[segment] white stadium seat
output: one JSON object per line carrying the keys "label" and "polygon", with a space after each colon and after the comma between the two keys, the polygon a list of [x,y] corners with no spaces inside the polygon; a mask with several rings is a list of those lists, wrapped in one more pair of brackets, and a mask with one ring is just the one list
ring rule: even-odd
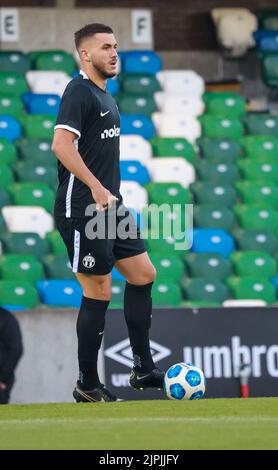
{"label": "white stadium seat", "polygon": [[193,70],[162,70],[157,73],[156,76],[160,83],[163,90],[168,93],[175,94],[182,94],[192,96],[196,96],[200,97],[204,93],[205,89],[205,83],[203,78]]}
{"label": "white stadium seat", "polygon": [[143,163],[150,160],[152,157],[152,148],[150,143],[140,135],[124,135],[120,137],[120,156],[121,160],[137,160]]}
{"label": "white stadium seat", "polygon": [[148,166],[153,182],[176,182],[180,183],[183,187],[188,188],[190,184],[195,181],[195,171],[193,165],[187,162],[185,159],[178,157],[177,158],[173,157],[168,158],[166,157],[159,158],[157,157],[150,162]]}
{"label": "white stadium seat", "polygon": [[156,92],[154,95],[156,103],[160,111],[166,113],[183,113],[188,116],[196,117],[200,115],[204,112],[205,108],[204,103],[200,97],[184,95],[171,94],[163,92]]}
{"label": "white stadium seat", "polygon": [[54,230],[54,223],[53,218],[44,208],[33,206],[6,206],[2,208],[2,214],[6,223],[8,231],[13,232],[34,232],[44,238],[47,232]]}
{"label": "white stadium seat", "polygon": [[267,303],[263,300],[257,300],[249,299],[251,300],[245,299],[230,299],[226,300],[221,304],[225,307],[263,307],[267,305]]}
{"label": "white stadium seat", "polygon": [[132,181],[122,181],[120,187],[120,192],[123,198],[123,202],[126,207],[132,208],[138,212],[141,212],[144,207],[148,204],[148,194],[145,188],[144,188],[136,182]]}
{"label": "white stadium seat", "polygon": [[197,138],[201,137],[201,125],[199,121],[194,117],[186,116],[182,113],[161,113],[157,112],[152,114],[152,119],[154,124],[156,128],[157,134],[161,137],[182,137],[186,138],[189,142],[194,144]]}
{"label": "white stadium seat", "polygon": [[27,81],[33,93],[52,94],[56,94],[62,96],[65,88],[69,82],[72,78],[64,72],[60,71],[28,71],[26,74]]}

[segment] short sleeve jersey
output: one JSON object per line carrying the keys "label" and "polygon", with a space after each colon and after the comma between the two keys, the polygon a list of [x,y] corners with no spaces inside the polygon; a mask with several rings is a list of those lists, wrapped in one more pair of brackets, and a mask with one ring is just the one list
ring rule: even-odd
{"label": "short sleeve jersey", "polygon": [[[73,79],[67,86],[62,97],[55,128],[63,128],[71,131],[76,134],[75,144],[85,164],[104,187],[121,200],[119,191],[120,183],[119,154],[120,116],[116,103],[109,93],[101,89],[89,79],[85,73],[81,72],[79,76]],[[58,172],[59,184],[56,197],[55,216],[76,217],[84,217],[86,207],[94,202],[91,191],[88,186],[79,180],[58,161]]]}

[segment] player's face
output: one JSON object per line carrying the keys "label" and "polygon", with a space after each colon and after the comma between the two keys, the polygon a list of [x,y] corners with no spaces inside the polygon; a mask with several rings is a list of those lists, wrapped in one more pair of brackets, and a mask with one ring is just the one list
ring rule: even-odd
{"label": "player's face", "polygon": [[87,39],[84,43],[84,49],[86,49],[87,55],[87,59],[84,60],[91,62],[92,66],[104,77],[107,78],[115,76],[117,69],[118,54],[117,53],[117,43],[115,38],[113,34],[107,33],[97,33],[92,37]]}

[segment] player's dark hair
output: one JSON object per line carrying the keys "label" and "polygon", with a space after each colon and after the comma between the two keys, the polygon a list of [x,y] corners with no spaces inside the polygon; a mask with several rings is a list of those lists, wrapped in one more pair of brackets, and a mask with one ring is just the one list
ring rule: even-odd
{"label": "player's dark hair", "polygon": [[99,23],[93,23],[86,25],[75,33],[75,45],[77,50],[78,50],[83,39],[89,37],[93,36],[98,33],[109,33],[113,34],[113,32],[112,28],[103,24]]}

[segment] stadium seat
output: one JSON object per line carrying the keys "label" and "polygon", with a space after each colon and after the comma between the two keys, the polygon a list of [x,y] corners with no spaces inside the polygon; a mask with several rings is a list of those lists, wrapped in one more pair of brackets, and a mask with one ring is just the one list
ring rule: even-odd
{"label": "stadium seat", "polygon": [[163,137],[179,138],[182,137],[186,139],[191,143],[194,144],[196,140],[201,136],[201,127],[199,122],[196,118],[179,113],[174,114],[172,113],[166,113],[156,112],[152,114],[152,118],[155,125],[156,131],[158,136]]}
{"label": "stadium seat", "polygon": [[40,163],[39,164],[32,162],[26,162],[18,161],[13,165],[13,169],[17,179],[20,182],[35,182],[44,183],[54,189],[57,187],[57,170],[51,165]]}
{"label": "stadium seat", "polygon": [[69,53],[62,50],[53,50],[51,51],[41,51],[37,56],[35,62],[35,69],[45,71],[62,71],[71,76],[77,67],[73,56]]}
{"label": "stadium seat", "polygon": [[25,111],[24,108],[22,100],[19,97],[15,96],[4,95],[0,94],[0,114],[4,115],[8,115],[13,117],[16,119],[22,115],[23,115]]}
{"label": "stadium seat", "polygon": [[194,205],[194,226],[198,228],[210,228],[223,229],[229,232],[234,228],[236,220],[234,215],[232,211],[228,208],[224,207],[215,207],[214,205],[206,204],[201,205]]}
{"label": "stadium seat", "polygon": [[184,257],[185,265],[188,273],[191,278],[200,277],[198,278],[215,279],[224,280],[232,273],[230,260],[217,253],[212,254],[210,253],[194,253],[190,252],[192,253],[187,253]]}
{"label": "stadium seat", "polygon": [[117,97],[118,106],[121,113],[130,114],[137,114],[149,116],[153,113],[157,111],[157,107],[155,102],[152,96],[143,95],[121,94]]}
{"label": "stadium seat", "polygon": [[30,88],[33,93],[44,94],[54,94],[62,96],[65,88],[71,79],[71,77],[64,72],[60,71],[44,71],[32,70],[27,72],[26,77],[28,83]]}
{"label": "stadium seat", "polygon": [[230,92],[208,92],[203,95],[203,99],[206,105],[206,112],[209,114],[220,117],[231,117],[240,118],[246,111],[246,104],[245,100],[238,94]]}
{"label": "stadium seat", "polygon": [[123,275],[114,267],[113,267],[112,271],[111,275],[112,273],[112,281],[125,281],[125,279]]}
{"label": "stadium seat", "polygon": [[239,172],[236,165],[232,163],[223,161],[221,162],[212,162],[201,159],[195,162],[195,168],[199,177],[202,182],[208,182],[212,184],[225,185],[229,184],[233,184],[239,177]]}
{"label": "stadium seat", "polygon": [[224,301],[229,297],[229,293],[227,288],[225,284],[218,280],[207,278],[187,278],[182,283],[182,289],[185,299],[189,300],[198,301],[202,301],[215,302],[220,304]]}
{"label": "stadium seat", "polygon": [[158,81],[154,75],[148,74],[143,74],[133,73],[131,74],[122,74],[121,81],[121,88],[124,93],[135,94],[141,95],[140,94],[153,96],[154,93],[160,90],[160,85]]}
{"label": "stadium seat", "polygon": [[0,72],[9,72],[7,73],[14,72],[23,75],[30,69],[30,61],[27,55],[20,51],[6,51],[2,50],[0,53]]}
{"label": "stadium seat", "polygon": [[240,143],[235,140],[222,139],[218,139],[203,137],[198,139],[197,143],[200,149],[200,153],[205,159],[215,162],[229,162],[234,163],[242,154],[242,149]]}
{"label": "stadium seat", "polygon": [[7,140],[3,138],[0,138],[0,160],[2,164],[11,164],[16,161],[17,157],[17,154],[15,145]]}
{"label": "stadium seat", "polygon": [[43,303],[47,305],[52,305],[64,307],[72,307],[79,308],[81,303],[82,295],[82,289],[79,283],[75,280],[58,280],[38,281],[36,284],[42,304]]}
{"label": "stadium seat", "polygon": [[32,284],[26,281],[19,281],[21,280],[14,281],[0,280],[0,305],[5,308],[19,310],[21,309],[34,308],[38,305],[39,301],[38,295],[37,291]]}
{"label": "stadium seat", "polygon": [[273,31],[269,30],[259,29],[253,33],[253,36],[256,42],[257,47],[259,51],[259,56],[260,58],[262,54],[270,53],[274,53],[274,54],[278,52],[278,35],[277,31]]}
{"label": "stadium seat", "polygon": [[47,232],[53,230],[53,218],[45,209],[41,207],[17,206],[4,206],[2,210],[3,217],[9,231],[12,232],[34,232],[38,234],[43,238]]}
{"label": "stadium seat", "polygon": [[251,181],[245,181],[239,180],[236,184],[237,191],[243,203],[248,204],[255,204],[271,206],[278,209],[278,186],[274,184],[274,181],[270,181],[271,184],[255,182]]}
{"label": "stadium seat", "polygon": [[191,216],[192,210],[191,206],[187,207],[179,204],[174,204],[172,205],[168,203],[160,206],[154,205],[150,205],[144,209],[142,215],[144,228],[148,227],[151,232],[151,238],[156,238],[163,235],[163,238],[169,237],[173,237],[177,238],[181,241],[186,232],[187,236],[190,237],[192,229],[193,221]]}
{"label": "stadium seat", "polygon": [[110,78],[107,80],[106,89],[112,96],[117,95],[118,91],[119,93],[120,85],[119,80],[116,78]]}
{"label": "stadium seat", "polygon": [[278,220],[278,210],[271,208],[266,207],[262,205],[255,205],[239,204],[234,206],[234,211],[238,219],[239,223],[242,228],[258,230],[264,230],[266,229],[271,230],[277,234]]}
{"label": "stadium seat", "polygon": [[195,171],[193,165],[182,158],[176,157],[169,158],[165,157],[158,158],[158,157],[152,160],[149,164],[149,169],[152,181],[157,183],[166,182],[166,183],[171,182],[171,183],[176,182],[181,184],[184,188],[188,188],[190,184],[195,181]]}
{"label": "stadium seat", "polygon": [[274,285],[270,281],[263,279],[252,278],[246,277],[241,278],[239,277],[233,276],[227,279],[227,284],[231,292],[234,299],[239,299],[254,300],[252,299],[264,300],[268,304],[273,304],[276,299],[276,293]]}
{"label": "stadium seat", "polygon": [[234,205],[236,201],[237,197],[237,193],[233,186],[229,184],[225,185],[221,185],[216,183],[211,183],[199,181],[190,185],[190,190],[194,195],[195,201],[199,204],[208,204],[214,206],[215,208],[224,207],[230,207]]}
{"label": "stadium seat", "polygon": [[205,89],[205,85],[203,77],[202,77],[193,70],[162,70],[155,74],[160,83],[163,90],[168,93],[179,94],[201,97]]}
{"label": "stadium seat", "polygon": [[39,259],[45,255],[49,252],[49,245],[46,239],[41,238],[37,233],[28,232],[22,233],[11,233],[7,232],[1,237],[4,247],[4,252],[10,254],[33,255]]}
{"label": "stadium seat", "polygon": [[235,274],[240,277],[254,277],[259,279],[262,278],[269,278],[275,275],[277,271],[277,265],[276,261],[272,256],[267,253],[256,251],[246,251],[240,252],[234,251],[236,252],[232,253],[230,259],[232,263]]}
{"label": "stadium seat", "polygon": [[265,113],[249,113],[244,116],[243,121],[246,127],[249,134],[260,135],[270,135],[278,137],[278,116]]}
{"label": "stadium seat", "polygon": [[234,230],[233,234],[235,238],[239,249],[243,251],[247,251],[250,250],[255,251],[259,251],[271,254],[273,256],[277,253],[278,249],[278,237],[266,227],[262,230],[253,230],[245,229],[247,230],[240,229]]}
{"label": "stadium seat", "polygon": [[156,238],[158,239],[151,238],[151,232],[146,238],[144,241],[147,248],[150,253],[170,256],[174,253],[177,255],[181,256],[178,251],[174,251],[175,247],[175,239],[174,237]]}
{"label": "stadium seat", "polygon": [[120,166],[121,180],[124,181],[135,181],[139,183],[140,185],[144,185],[150,181],[150,176],[146,166],[144,166],[139,162],[135,160],[122,160],[124,161],[120,161]]}
{"label": "stadium seat", "polygon": [[182,299],[181,290],[177,284],[173,282],[164,280],[162,281],[156,281],[153,286],[152,291],[152,296],[153,306],[166,307],[178,307],[181,303]]}
{"label": "stadium seat", "polygon": [[50,251],[55,255],[63,255],[67,254],[67,250],[62,238],[58,230],[51,230],[53,231],[49,231],[46,235],[46,239],[48,242],[50,247]]}
{"label": "stadium seat", "polygon": [[272,184],[276,184],[278,180],[278,162],[265,163],[254,161],[250,158],[246,158],[241,160],[236,163],[244,179],[252,181],[264,182],[267,185]]}
{"label": "stadium seat", "polygon": [[264,9],[257,12],[257,16],[259,20],[260,29],[261,28],[267,30],[278,30],[278,11],[277,9],[267,10],[269,9]]}
{"label": "stadium seat", "polygon": [[11,169],[10,169],[8,165],[2,165],[0,162],[0,187],[5,188],[6,188],[11,184],[13,183],[14,179],[13,173]]}
{"label": "stadium seat", "polygon": [[14,205],[29,206],[38,206],[42,207],[51,213],[53,212],[55,196],[53,191],[47,185],[43,183],[25,183],[15,183],[9,186],[9,191]]}
{"label": "stadium seat", "polygon": [[150,183],[144,187],[148,190],[149,199],[149,203],[154,203],[158,205],[165,204],[186,204],[191,202],[191,195],[188,189],[186,189],[179,183]]}
{"label": "stadium seat", "polygon": [[239,119],[227,117],[223,118],[208,114],[205,114],[199,117],[202,127],[202,135],[206,137],[217,139],[232,139],[236,140],[242,137],[244,132],[244,128],[242,123]]}
{"label": "stadium seat", "polygon": [[146,190],[135,181],[122,181],[120,187],[120,192],[123,198],[123,201],[126,207],[135,209],[137,212],[141,212],[143,207],[147,206],[148,200],[148,195]]}
{"label": "stadium seat", "polygon": [[27,115],[25,120],[23,124],[24,132],[26,137],[32,139],[51,139],[53,136],[54,127],[56,120],[55,116],[49,115]]}
{"label": "stadium seat", "polygon": [[[1,213],[0,215],[0,236],[2,237],[4,233],[5,233],[7,228],[5,219],[4,218]],[[1,246],[1,252],[2,250],[2,244]],[[3,209],[2,210],[3,212]]]}
{"label": "stadium seat", "polygon": [[133,51],[129,51],[125,52],[124,56],[122,56],[122,69],[123,73],[130,73],[149,74],[154,75],[161,70],[162,66],[162,61],[158,54],[153,51],[147,50],[137,50]]}
{"label": "stadium seat", "polygon": [[178,282],[182,279],[184,272],[184,266],[182,262],[178,256],[175,256],[175,253],[172,253],[172,255],[160,254],[151,254],[150,257],[153,264],[156,269],[157,273],[157,278],[159,281],[172,279],[170,281]]}
{"label": "stadium seat", "polygon": [[36,281],[44,278],[44,272],[42,264],[33,256],[24,254],[25,255],[15,254],[8,254],[0,257],[0,272],[2,280],[12,280],[16,279],[19,281],[27,281],[33,283],[37,282]]}
{"label": "stadium seat", "polygon": [[244,156],[253,160],[264,162],[273,162],[277,159],[278,145],[278,139],[273,136],[251,135],[247,135],[241,138],[240,143],[243,148]]}
{"label": "stadium seat", "polygon": [[141,135],[125,135],[120,137],[120,156],[121,160],[137,160],[144,164],[152,158],[152,148],[148,140],[144,139]]}
{"label": "stadium seat", "polygon": [[228,299],[223,302],[222,306],[225,307],[239,308],[240,307],[263,307],[267,306],[267,302],[266,302],[263,300],[256,300],[234,299]]}
{"label": "stadium seat", "polygon": [[190,116],[195,117],[201,115],[204,111],[205,107],[201,97],[195,96],[183,95],[171,94],[160,91],[155,93],[154,97],[158,108],[160,112],[167,113],[183,113]]}
{"label": "stadium seat", "polygon": [[116,281],[112,280],[111,287],[111,298],[109,306],[111,308],[118,308],[122,309],[124,305],[124,298],[125,282],[121,281],[122,280]]}
{"label": "stadium seat", "polygon": [[[10,204],[10,198],[9,194],[6,189],[2,188],[0,188],[0,208],[4,207],[5,206]],[[0,180],[1,178],[1,166],[0,168]]]}
{"label": "stadium seat", "polygon": [[15,140],[20,138],[22,134],[22,131],[20,123],[14,118],[12,116],[1,114],[0,117],[0,138],[3,138],[10,142],[12,142]]}
{"label": "stadium seat", "polygon": [[53,255],[49,254],[45,256],[41,259],[45,269],[46,277],[49,279],[74,279],[75,277],[72,271],[71,265],[67,255],[65,254]]}
{"label": "stadium seat", "polygon": [[184,138],[158,137],[158,136],[153,138],[150,142],[152,146],[153,152],[153,157],[181,157],[190,162],[194,162],[196,152],[193,145]]}
{"label": "stadium seat", "polygon": [[[263,55],[262,59],[261,60],[262,76],[265,83],[269,86],[277,87],[278,83],[278,57],[277,53],[273,54],[269,54]],[[269,132],[266,133],[269,134]],[[277,133],[274,134],[277,135]]]}
{"label": "stadium seat", "polygon": [[32,114],[47,115],[52,115],[56,116],[58,113],[60,102],[60,96],[53,94],[43,94],[27,93],[23,97],[27,111]]}
{"label": "stadium seat", "polygon": [[227,258],[233,250],[234,252],[234,241],[232,237],[227,233],[223,230],[209,229],[195,229],[193,233],[193,242],[192,251],[198,253],[217,253],[222,255]]}
{"label": "stadium seat", "polygon": [[24,76],[17,73],[11,72],[1,72],[0,70],[0,86],[1,94],[3,95],[20,96],[24,93],[28,91],[28,85],[26,80]]}
{"label": "stadium seat", "polygon": [[15,142],[16,148],[18,152],[20,159],[24,160],[28,160],[33,162],[51,165],[57,168],[57,160],[54,154],[51,149],[51,140],[43,139],[20,139]]}
{"label": "stadium seat", "polygon": [[143,137],[148,140],[152,138],[155,134],[155,129],[151,119],[146,116],[138,114],[134,115],[130,115],[122,114],[121,117],[121,135],[139,135]]}

